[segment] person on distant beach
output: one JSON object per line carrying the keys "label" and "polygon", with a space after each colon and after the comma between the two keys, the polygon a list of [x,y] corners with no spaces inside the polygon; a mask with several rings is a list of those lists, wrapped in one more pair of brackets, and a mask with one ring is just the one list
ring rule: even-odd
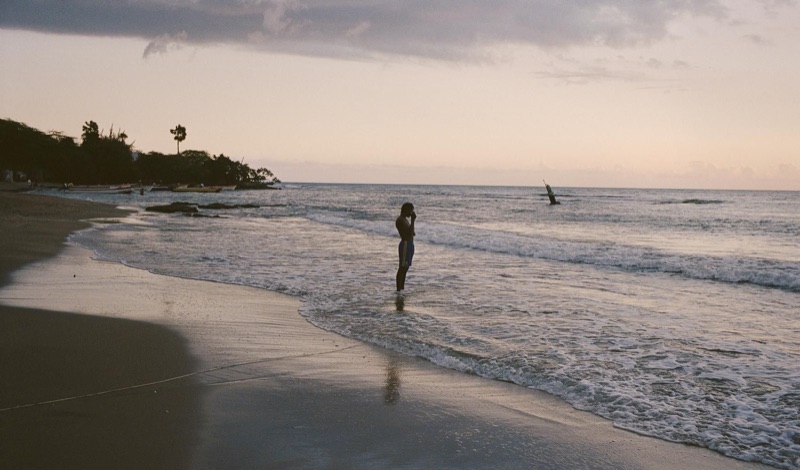
{"label": "person on distant beach", "polygon": [[404,290],[406,275],[410,266],[411,266],[414,253],[414,244],[413,239],[415,235],[415,230],[414,228],[416,216],[413,204],[407,202],[402,205],[400,215],[396,220],[396,227],[401,238],[399,246],[399,266],[396,277],[396,283],[397,291],[400,292]]}

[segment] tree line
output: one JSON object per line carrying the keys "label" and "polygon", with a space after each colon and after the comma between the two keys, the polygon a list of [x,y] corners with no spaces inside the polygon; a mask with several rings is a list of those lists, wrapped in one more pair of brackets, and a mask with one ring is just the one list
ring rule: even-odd
{"label": "tree line", "polygon": [[79,185],[108,184],[120,184],[137,182],[162,184],[251,185],[278,183],[279,179],[267,168],[252,169],[245,163],[235,161],[223,154],[210,156],[206,151],[188,150],[180,151],[180,142],[186,138],[186,129],[180,124],[170,131],[178,143],[178,154],[164,154],[157,152],[133,153],[133,143],[127,143],[128,136],[124,131],[111,129],[106,133],[100,130],[96,122],[88,121],[84,123],[80,144],[76,143],[76,139],[54,131],[46,133],[12,120],[0,119],[0,170],[10,170],[16,174],[23,173],[35,183],[71,183]]}

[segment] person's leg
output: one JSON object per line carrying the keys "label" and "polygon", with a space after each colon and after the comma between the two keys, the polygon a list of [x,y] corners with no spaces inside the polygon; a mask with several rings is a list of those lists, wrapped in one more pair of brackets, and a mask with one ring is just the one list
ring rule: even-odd
{"label": "person's leg", "polygon": [[404,286],[405,282],[406,274],[408,270],[408,267],[399,267],[397,272],[396,279],[396,286],[398,291],[400,291],[404,290]]}
{"label": "person's leg", "polygon": [[398,246],[399,261],[399,265],[396,277],[396,283],[397,291],[401,291],[404,290],[404,287],[406,275],[409,266],[407,260],[409,243],[402,239]]}

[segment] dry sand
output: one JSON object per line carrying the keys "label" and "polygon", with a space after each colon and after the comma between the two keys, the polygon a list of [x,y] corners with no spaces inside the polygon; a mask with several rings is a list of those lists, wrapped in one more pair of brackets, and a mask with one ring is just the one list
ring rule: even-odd
{"label": "dry sand", "polygon": [[[258,289],[167,277],[92,259],[86,250],[62,244],[67,232],[80,227],[76,219],[111,215],[107,206],[88,205],[72,220],[60,207],[75,201],[26,199],[31,196],[0,193],[0,241],[12,243],[0,259],[0,275],[16,270],[0,293],[0,376],[4,379],[0,400],[0,468],[515,468],[748,469],[765,467],[730,459],[705,449],[648,438],[614,428],[610,422],[576,409],[551,396],[517,386],[441,369],[423,360],[404,356],[320,330],[298,316],[298,300]],[[9,232],[20,229],[45,232],[36,243],[32,237],[19,246]],[[7,223],[9,212],[16,214],[13,227]],[[27,204],[44,205],[48,210],[27,208]],[[59,252],[55,258],[29,262]]]}

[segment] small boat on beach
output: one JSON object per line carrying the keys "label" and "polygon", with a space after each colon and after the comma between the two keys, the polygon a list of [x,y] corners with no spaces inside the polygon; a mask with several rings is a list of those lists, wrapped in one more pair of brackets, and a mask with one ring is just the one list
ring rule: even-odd
{"label": "small boat on beach", "polygon": [[172,189],[172,192],[189,193],[187,192],[210,193],[216,193],[220,192],[223,188],[222,186],[210,186],[206,187],[202,186],[200,187],[177,187]]}
{"label": "small boat on beach", "polygon": [[63,190],[70,192],[90,193],[97,194],[132,194],[134,190],[133,186],[129,185],[109,186],[79,186],[68,184],[63,187]]}
{"label": "small boat on beach", "polygon": [[189,186],[186,184],[170,184],[168,185],[154,185],[151,189],[151,191],[157,192],[162,191],[167,192],[172,191],[177,188],[185,188]]}

